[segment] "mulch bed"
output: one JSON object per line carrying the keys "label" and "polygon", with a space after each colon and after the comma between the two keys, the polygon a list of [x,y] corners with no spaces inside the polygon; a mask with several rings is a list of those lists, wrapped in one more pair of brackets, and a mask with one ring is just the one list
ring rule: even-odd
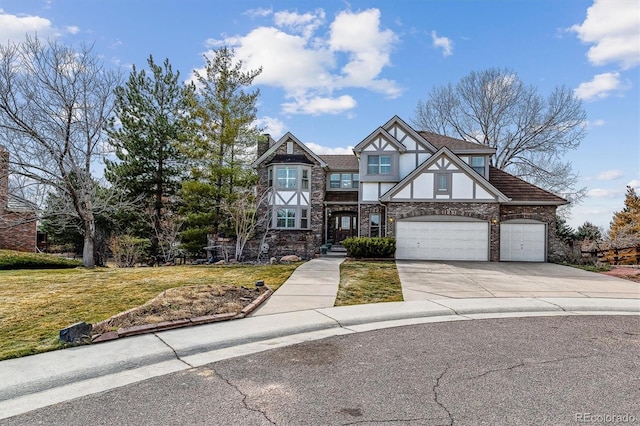
{"label": "mulch bed", "polygon": [[612,276],[626,279],[637,282],[640,282],[640,268],[637,266],[613,266],[610,271],[602,272],[603,274]]}

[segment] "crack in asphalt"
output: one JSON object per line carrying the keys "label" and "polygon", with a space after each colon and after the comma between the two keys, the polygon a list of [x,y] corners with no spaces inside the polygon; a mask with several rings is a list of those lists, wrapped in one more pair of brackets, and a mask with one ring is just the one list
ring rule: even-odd
{"label": "crack in asphalt", "polygon": [[172,350],[173,353],[177,360],[185,364],[191,368],[194,368],[194,366],[184,360],[177,354],[176,350],[159,336],[155,333],[152,334],[157,338],[165,345]]}
{"label": "crack in asphalt", "polygon": [[439,401],[438,389],[441,381],[444,376],[449,370],[449,366],[446,366],[445,370],[436,378],[436,382],[432,388],[434,398],[434,402],[444,410],[448,414],[449,421],[448,425],[451,426],[454,424],[454,419],[451,413],[443,403]]}
{"label": "crack in asphalt", "polygon": [[564,361],[564,360],[589,358],[594,355],[585,355],[581,356],[569,356],[551,360],[536,362],[530,362],[526,363],[522,361],[518,363],[508,367],[488,370],[478,375],[465,378],[468,380],[476,379],[487,375],[492,373],[505,371],[509,371],[513,370],[517,368],[528,366],[549,364]]}
{"label": "crack in asphalt", "polygon": [[360,424],[381,423],[388,423],[392,422],[396,423],[400,422],[423,421],[438,420],[439,418],[418,417],[414,418],[402,418],[392,419],[370,420],[360,420],[352,422],[342,423],[340,425],[347,426]]}
{"label": "crack in asphalt", "polygon": [[276,425],[277,423],[270,419],[265,411],[249,406],[247,401],[248,395],[241,391],[240,388],[224,377],[217,370],[213,369],[212,370],[216,376],[217,376],[235,390],[239,394],[242,396],[242,402],[244,406],[247,410],[259,413],[271,424]]}

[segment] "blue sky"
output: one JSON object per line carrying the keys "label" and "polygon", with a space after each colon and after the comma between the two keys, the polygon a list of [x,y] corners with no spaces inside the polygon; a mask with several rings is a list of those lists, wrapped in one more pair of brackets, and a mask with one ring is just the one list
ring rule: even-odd
{"label": "blue sky", "polygon": [[106,1],[67,0],[29,1],[0,0],[0,42],[23,40],[25,32],[55,38],[67,44],[91,43],[108,67],[121,67],[126,74],[133,64],[142,69],[151,53],[158,63],[168,57],[173,67],[189,80],[193,69],[204,67],[203,55],[222,44],[231,45],[250,68],[264,67],[256,82],[261,91],[258,115],[262,126],[276,138],[289,131],[319,153],[345,153],[395,114],[411,123],[417,103],[434,87],[455,82],[471,72],[496,67],[513,69],[525,83],[536,86],[542,94],[547,94],[557,85],[568,85],[583,102],[588,116],[588,134],[579,149],[566,155],[581,176],[580,184],[590,191],[582,204],[573,208],[570,223],[574,228],[588,220],[607,229],[614,211],[622,209],[626,184],[640,190],[640,2],[634,0],[406,1],[209,1],[118,0]]}

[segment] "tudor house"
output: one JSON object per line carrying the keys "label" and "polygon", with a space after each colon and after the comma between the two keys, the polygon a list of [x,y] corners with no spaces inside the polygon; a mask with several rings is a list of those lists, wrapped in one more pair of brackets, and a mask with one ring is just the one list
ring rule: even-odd
{"label": "tudor house", "polygon": [[277,141],[267,137],[258,143],[258,158],[253,164],[259,175],[258,190],[269,192],[266,215],[269,225],[264,251],[271,256],[294,254],[309,258],[319,254],[321,245],[328,242],[335,244],[350,236],[390,236],[396,239],[396,259],[503,261],[532,261],[543,262],[554,258],[560,244],[556,237],[556,208],[568,201],[489,165],[494,148],[427,132],[416,131],[396,115],[355,146],[353,155],[317,155],[289,132]]}

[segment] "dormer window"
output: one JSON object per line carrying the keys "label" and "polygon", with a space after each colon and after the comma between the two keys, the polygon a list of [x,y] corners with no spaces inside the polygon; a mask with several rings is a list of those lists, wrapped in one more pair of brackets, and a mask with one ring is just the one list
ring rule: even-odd
{"label": "dormer window", "polygon": [[367,173],[371,175],[384,175],[391,174],[391,156],[385,155],[369,155],[367,161]]}
{"label": "dormer window", "polygon": [[483,156],[475,156],[470,158],[470,166],[478,173],[483,176],[485,175],[485,157]]}

